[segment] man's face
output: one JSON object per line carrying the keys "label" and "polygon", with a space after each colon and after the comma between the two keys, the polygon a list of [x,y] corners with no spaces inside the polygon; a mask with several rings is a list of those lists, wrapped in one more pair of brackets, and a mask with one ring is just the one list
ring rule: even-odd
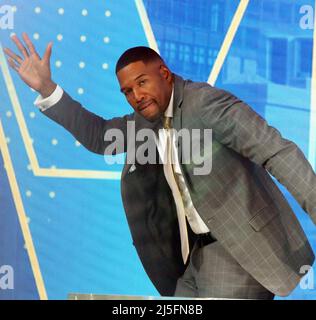
{"label": "man's face", "polygon": [[173,76],[167,67],[160,61],[156,61],[145,63],[141,61],[130,63],[130,64],[118,71],[117,76],[121,89],[121,91],[125,96],[128,102],[133,108],[138,113],[148,120],[153,121],[160,117],[168,107],[172,91]]}

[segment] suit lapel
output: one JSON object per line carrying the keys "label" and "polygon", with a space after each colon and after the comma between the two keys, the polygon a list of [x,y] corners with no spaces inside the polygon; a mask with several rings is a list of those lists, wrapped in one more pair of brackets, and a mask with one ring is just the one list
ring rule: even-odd
{"label": "suit lapel", "polygon": [[[184,83],[183,79],[175,74],[174,93],[173,114],[173,128],[178,132],[181,130],[182,126],[182,109],[181,107],[183,99]],[[181,162],[182,148],[182,144],[178,143],[178,157],[180,164]]]}

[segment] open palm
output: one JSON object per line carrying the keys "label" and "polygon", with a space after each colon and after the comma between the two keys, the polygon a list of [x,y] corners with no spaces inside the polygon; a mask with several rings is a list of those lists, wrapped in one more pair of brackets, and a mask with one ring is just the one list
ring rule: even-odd
{"label": "open palm", "polygon": [[26,48],[16,35],[12,35],[12,40],[16,45],[22,56],[20,56],[11,51],[10,49],[6,48],[4,50],[8,57],[8,61],[10,65],[19,75],[24,82],[29,86],[40,93],[49,90],[54,85],[51,79],[50,60],[52,49],[52,43],[48,44],[42,59],[40,57],[36,51],[33,44],[25,32],[22,36],[26,46]]}

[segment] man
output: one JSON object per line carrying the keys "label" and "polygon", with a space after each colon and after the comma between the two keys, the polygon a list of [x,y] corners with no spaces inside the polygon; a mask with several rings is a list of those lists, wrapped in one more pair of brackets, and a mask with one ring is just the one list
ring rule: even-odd
{"label": "man", "polygon": [[[123,169],[121,182],[122,198],[135,247],[149,277],[162,295],[251,299],[272,299],[275,295],[286,296],[297,286],[301,278],[300,269],[302,265],[313,265],[314,254],[298,221],[285,199],[267,172],[268,171],[286,186],[315,223],[316,219],[316,176],[303,154],[294,143],[282,138],[279,132],[270,126],[248,106],[230,93],[212,87],[205,83],[186,81],[171,72],[158,54],[146,47],[138,47],[127,50],[117,62],[116,73],[122,92],[134,110],[132,114],[106,121],[86,110],[52,81],[49,63],[52,47],[50,42],[41,60],[27,34],[22,34],[26,47],[16,36],[12,37],[23,57],[5,48],[11,67],[15,69],[25,83],[41,94],[36,103],[44,114],[66,128],[88,149],[102,155],[110,143],[104,138],[109,129],[117,128],[123,132],[126,143],[122,151],[127,151],[130,140],[127,132],[129,120],[134,122],[136,131],[146,128],[156,133],[164,126],[166,137],[156,144],[165,143],[168,156],[168,163],[142,164],[136,159],[134,163],[126,163]],[[212,158],[212,170],[206,174],[194,174],[195,165],[191,163],[181,163],[181,151],[185,146],[181,140],[176,147],[170,134],[170,123],[175,130],[212,129],[213,139],[203,139],[204,159]],[[171,166],[171,153],[179,156]],[[136,143],[134,151],[140,146]]]}

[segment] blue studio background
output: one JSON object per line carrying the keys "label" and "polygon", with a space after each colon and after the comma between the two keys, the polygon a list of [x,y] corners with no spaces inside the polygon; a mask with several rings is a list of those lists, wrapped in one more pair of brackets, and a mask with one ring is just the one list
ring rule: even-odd
{"label": "blue studio background", "polygon": [[[14,271],[14,289],[0,289],[0,299],[66,299],[69,292],[109,294],[145,295],[158,296],[157,292],[146,276],[132,243],[120,197],[120,164],[108,165],[101,156],[88,152],[66,131],[40,114],[33,104],[37,94],[24,85],[17,75],[9,69],[3,55],[3,47],[14,48],[9,36],[13,32],[20,36],[23,31],[28,33],[41,55],[49,41],[54,42],[51,63],[53,79],[89,110],[106,118],[122,115],[131,111],[119,89],[114,70],[116,61],[122,52],[132,46],[157,44],[159,51],[172,70],[186,78],[207,82],[239,4],[248,1],[230,0],[79,0],[27,0],[0,0],[0,6],[9,5],[14,9],[14,29],[0,28],[0,118],[1,122],[0,139],[1,154],[0,161],[0,266],[11,265]],[[313,0],[250,0],[216,79],[215,85],[230,91],[248,103],[287,138],[297,142],[314,167],[315,163],[315,147],[312,105],[313,28],[302,28],[302,5],[314,7]],[[296,213],[315,251],[316,248],[315,226],[289,193],[280,186]],[[316,289],[315,284],[304,289],[300,286],[288,297],[275,299],[316,299]]]}

